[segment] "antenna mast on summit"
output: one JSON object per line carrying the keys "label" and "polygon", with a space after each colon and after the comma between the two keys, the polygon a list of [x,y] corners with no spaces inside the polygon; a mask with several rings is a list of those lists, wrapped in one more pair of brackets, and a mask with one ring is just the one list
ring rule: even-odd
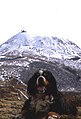
{"label": "antenna mast on summit", "polygon": [[25,27],[23,27],[21,31],[22,32],[26,32]]}

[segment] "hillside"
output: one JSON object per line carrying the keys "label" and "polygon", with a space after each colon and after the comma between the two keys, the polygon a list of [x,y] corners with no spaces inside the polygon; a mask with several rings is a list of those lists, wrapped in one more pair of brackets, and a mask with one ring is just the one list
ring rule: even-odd
{"label": "hillside", "polygon": [[[22,91],[26,96],[27,94],[26,87],[27,89],[26,85],[24,85],[15,79],[11,79],[11,80],[0,81],[0,119],[14,119],[15,116],[16,118],[21,116],[21,110],[26,99],[22,94],[20,91]],[[75,119],[81,119],[81,93],[79,93],[67,92],[69,93],[63,92],[66,99],[67,98],[69,100],[71,100],[75,101],[78,109],[78,117]],[[66,116],[67,115],[63,115],[59,118],[64,119],[73,119],[73,118]]]}
{"label": "hillside", "polygon": [[[27,83],[30,78],[37,70],[42,68],[51,71],[57,82],[57,84],[58,90],[65,94],[64,95],[64,96],[69,99],[69,98],[75,101],[77,105],[77,107],[79,111],[78,117],[81,116],[81,50],[76,44],[72,42],[67,39],[63,39],[55,37],[41,36],[31,36],[25,31],[26,32],[21,32],[15,35],[0,46],[0,95],[0,108],[1,106],[0,113],[0,118],[3,119],[10,119],[15,116],[19,114],[20,114],[23,104],[26,99],[24,98],[20,92],[21,90],[26,96],[27,94],[26,88],[27,84]],[[65,119],[64,116],[63,119]]]}
{"label": "hillside", "polygon": [[19,90],[23,92],[23,93],[27,95],[26,88],[26,86],[22,84],[15,79],[12,79],[10,80],[1,81],[0,79],[0,119],[11,119],[15,116],[20,114],[21,110],[22,107],[25,100],[26,100],[23,96],[19,91]]}
{"label": "hillside", "polygon": [[80,91],[81,89],[81,49],[75,44],[67,39],[61,39],[56,37],[38,36],[30,36],[25,30],[24,32],[20,32],[12,37],[0,46],[0,80],[10,79],[11,77],[21,81],[27,84],[27,82],[29,79],[38,69],[43,68],[50,70],[53,74],[57,81],[58,89],[62,91]]}
{"label": "hillside", "polygon": [[76,44],[72,42],[67,39],[59,38],[51,36],[50,37],[48,36],[30,36],[26,31],[24,32],[20,32],[12,37],[0,46],[0,56],[26,56],[27,54],[31,55],[29,54],[41,56],[45,56],[49,58],[51,57],[52,58],[58,58],[62,59],[63,57],[63,59],[70,58],[74,58],[75,56],[80,57],[81,55],[81,50]]}

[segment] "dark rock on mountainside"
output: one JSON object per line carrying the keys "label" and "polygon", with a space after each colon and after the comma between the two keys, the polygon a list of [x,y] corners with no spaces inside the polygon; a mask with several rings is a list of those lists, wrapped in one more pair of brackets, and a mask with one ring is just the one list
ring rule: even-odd
{"label": "dark rock on mountainside", "polygon": [[[28,68],[27,66],[23,66],[21,65],[20,67],[20,63],[18,66],[17,62],[18,64],[18,61],[22,63],[24,62],[23,60],[24,60],[23,58],[20,59],[15,61],[10,61],[7,63],[6,63],[7,61],[5,62],[6,64],[7,65],[3,65],[0,67],[0,71],[1,79],[5,80],[6,78],[6,80],[12,78],[10,77],[16,78],[16,79],[21,81],[27,84],[28,81],[37,70],[43,68],[43,69],[47,69],[52,72],[52,73],[56,79],[58,87],[59,90],[64,91],[80,91],[81,89],[81,82],[80,78],[81,79],[79,74],[77,70],[70,68],[72,67],[66,66],[65,65],[58,63],[60,62],[50,62],[40,61],[42,60],[30,62]],[[26,60],[25,58],[25,65],[27,62],[27,58]],[[17,65],[13,65],[14,63],[15,62]]]}

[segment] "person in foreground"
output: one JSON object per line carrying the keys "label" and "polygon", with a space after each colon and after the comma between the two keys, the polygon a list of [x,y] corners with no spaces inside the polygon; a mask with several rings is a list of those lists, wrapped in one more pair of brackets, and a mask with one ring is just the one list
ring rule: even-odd
{"label": "person in foreground", "polygon": [[76,118],[77,114],[77,110],[76,106],[74,102],[67,101],[67,99],[65,99],[62,93],[58,91],[57,86],[56,80],[50,71],[42,69],[39,70],[32,76],[28,82],[27,88],[27,92],[29,96],[29,99],[26,100],[22,109],[22,118],[25,119],[56,119],[60,118],[60,115],[70,115],[72,117],[73,115],[73,119]]}

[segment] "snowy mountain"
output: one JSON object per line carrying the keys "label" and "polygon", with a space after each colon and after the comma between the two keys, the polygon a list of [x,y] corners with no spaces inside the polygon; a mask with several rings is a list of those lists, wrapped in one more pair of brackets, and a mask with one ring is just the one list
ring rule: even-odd
{"label": "snowy mountain", "polygon": [[30,36],[26,31],[22,31],[11,38],[1,45],[0,46],[0,80],[9,80],[13,78],[14,78],[21,82],[22,83],[26,83],[33,74],[36,71],[41,68],[47,69],[51,71],[56,79],[57,80],[58,88],[59,90],[64,91],[80,91],[81,89],[81,49],[75,44],[67,39],[66,40],[59,38],[55,37],[37,36]]}
{"label": "snowy mountain", "polygon": [[24,56],[28,54],[28,53],[31,54],[40,56],[44,56],[49,58],[49,57],[53,58],[57,58],[61,59],[64,58],[62,59],[77,57],[81,57],[81,50],[78,46],[67,39],[66,40],[55,37],[46,37],[36,36],[32,37],[25,31],[26,32],[21,32],[17,34],[4,43],[5,44],[0,45],[0,56],[5,56],[3,55],[10,56]]}

